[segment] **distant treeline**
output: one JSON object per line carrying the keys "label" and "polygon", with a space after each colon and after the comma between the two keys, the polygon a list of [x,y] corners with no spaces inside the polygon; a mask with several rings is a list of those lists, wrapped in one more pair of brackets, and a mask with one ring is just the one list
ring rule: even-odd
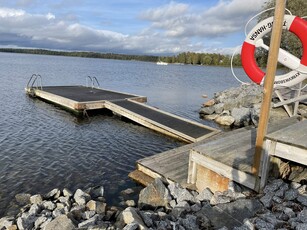
{"label": "distant treeline", "polygon": [[109,59],[128,60],[134,60],[141,61],[156,62],[159,58],[158,56],[138,55],[117,54],[111,53],[86,52],[70,51],[72,52],[66,51],[59,51],[40,49],[26,49],[6,48],[0,48],[0,52],[20,53],[33,54],[47,55],[68,56],[78,57],[95,58]]}
{"label": "distant treeline", "polygon": [[[158,60],[169,63],[175,63],[197,65],[201,65],[224,66],[230,66],[231,59],[231,55],[227,55],[212,53],[202,53],[186,52],[173,56],[162,56],[138,55],[120,54],[110,53],[106,53],[75,51],[59,51],[40,49],[27,49],[5,48],[0,48],[0,52],[20,53],[35,54],[47,55],[68,56],[80,57],[93,58],[112,59],[125,60],[132,60],[152,62],[157,62]],[[233,66],[241,66],[241,59],[239,53],[233,57]]]}
{"label": "distant treeline", "polygon": [[[170,56],[160,57],[160,60],[169,63],[179,63],[183,64],[202,65],[225,66],[230,66],[231,61],[231,57],[230,55],[226,55],[214,53],[199,53],[189,52],[185,52],[174,56]],[[233,65],[236,66],[241,66],[241,61],[240,54],[235,54],[233,60]]]}

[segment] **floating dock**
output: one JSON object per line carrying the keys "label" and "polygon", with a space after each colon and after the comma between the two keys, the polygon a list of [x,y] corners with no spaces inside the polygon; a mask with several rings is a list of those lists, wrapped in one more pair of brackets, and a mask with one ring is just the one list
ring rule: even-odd
{"label": "floating dock", "polygon": [[165,134],[189,143],[200,141],[214,135],[221,131],[196,122],[191,121],[147,105],[142,103],[147,102],[147,97],[125,93],[112,91],[94,87],[78,86],[45,86],[43,87],[27,87],[26,92],[31,96],[39,98],[49,102],[63,107],[78,114],[82,114],[89,110],[108,109],[112,111],[116,114],[127,118],[137,123],[161,133]]}

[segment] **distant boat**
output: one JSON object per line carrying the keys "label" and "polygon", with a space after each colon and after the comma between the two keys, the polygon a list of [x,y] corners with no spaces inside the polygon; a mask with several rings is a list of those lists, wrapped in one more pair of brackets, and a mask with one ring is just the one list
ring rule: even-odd
{"label": "distant boat", "polygon": [[155,64],[160,65],[168,65],[168,63],[167,62],[159,61]]}

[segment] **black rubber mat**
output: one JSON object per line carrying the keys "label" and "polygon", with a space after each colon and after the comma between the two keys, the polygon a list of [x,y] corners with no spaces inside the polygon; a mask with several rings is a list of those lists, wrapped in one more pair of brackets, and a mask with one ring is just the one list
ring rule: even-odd
{"label": "black rubber mat", "polygon": [[133,112],[154,121],[185,134],[196,139],[205,135],[212,132],[212,130],[196,125],[166,114],[149,108],[140,104],[139,104],[125,100],[121,101],[111,102],[123,108]]}
{"label": "black rubber mat", "polygon": [[106,100],[108,101],[126,99],[135,97],[137,96],[127,94],[119,93],[111,91],[106,90],[87,87],[81,86],[45,86],[47,87],[43,87],[43,92],[44,91],[60,96],[79,102],[93,101]]}

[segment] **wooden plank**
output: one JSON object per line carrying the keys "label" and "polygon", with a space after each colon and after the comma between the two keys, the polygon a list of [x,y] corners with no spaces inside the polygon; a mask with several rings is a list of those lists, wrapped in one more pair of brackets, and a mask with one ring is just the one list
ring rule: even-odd
{"label": "wooden plank", "polygon": [[68,108],[72,110],[78,110],[78,102],[70,99],[68,99],[64,97],[52,94],[38,89],[33,89],[33,92],[35,96],[51,102],[62,106]]}
{"label": "wooden plank", "polygon": [[275,150],[274,155],[282,158],[285,159],[302,164],[303,165],[307,166],[307,149],[297,148],[299,147],[289,145],[287,144],[277,142]]}
{"label": "wooden plank", "polygon": [[128,176],[132,179],[138,183],[143,184],[141,185],[147,186],[154,181],[154,178],[153,178],[142,172],[138,170],[135,170],[131,172]]}
{"label": "wooden plank", "polygon": [[307,120],[304,120],[300,122],[284,128],[268,134],[265,138],[276,141],[290,145],[295,146],[302,148],[307,149]]}
{"label": "wooden plank", "polygon": [[196,187],[199,192],[207,188],[211,188],[210,189],[213,193],[217,191],[221,191],[222,192],[228,190],[229,180],[228,178],[218,174],[213,171],[212,171],[207,168],[200,165],[197,165],[196,168],[197,172],[196,177]]}
{"label": "wooden plank", "polygon": [[193,150],[191,150],[191,161],[195,161],[197,164],[202,166],[232,180],[252,189],[254,189],[255,181],[255,177],[252,175],[233,168],[229,166],[214,160],[198,153]]}

